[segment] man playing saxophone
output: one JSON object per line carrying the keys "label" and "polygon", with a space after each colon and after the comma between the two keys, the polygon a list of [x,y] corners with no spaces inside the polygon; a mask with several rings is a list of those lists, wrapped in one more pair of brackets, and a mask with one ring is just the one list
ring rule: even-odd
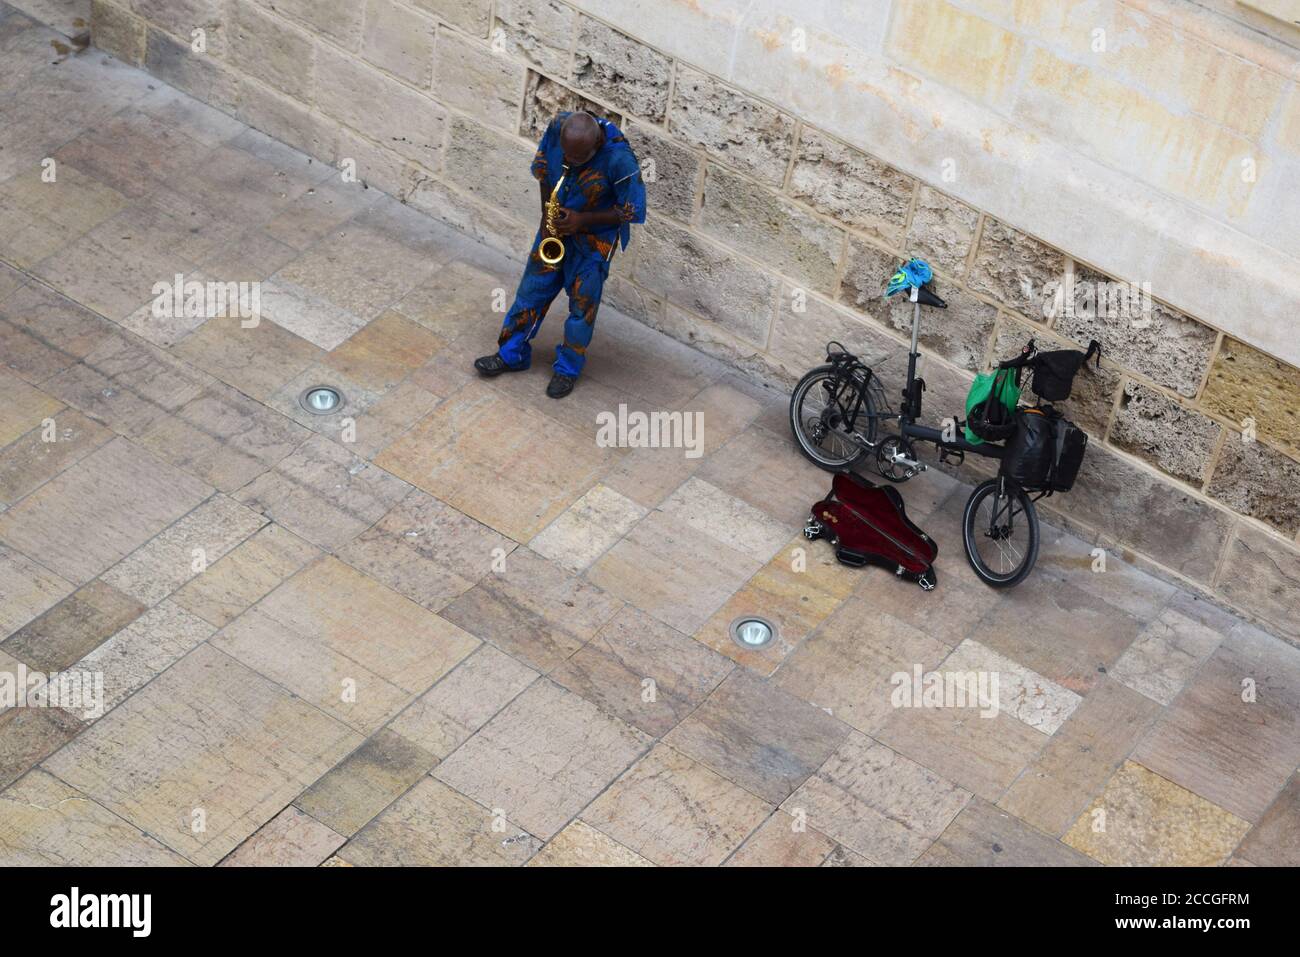
{"label": "man playing saxophone", "polygon": [[484,377],[528,369],[531,362],[531,343],[550,305],[562,288],[567,292],[570,305],[562,342],[558,345],[547,396],[560,399],[571,392],[584,364],[605,280],[616,248],[628,244],[631,224],[645,222],[645,191],[636,157],[623,134],[613,124],[588,112],[560,113],[546,128],[532,163],[532,173],[539,183],[543,217],[514,300],[506,315],[495,354],[475,359],[474,366]]}

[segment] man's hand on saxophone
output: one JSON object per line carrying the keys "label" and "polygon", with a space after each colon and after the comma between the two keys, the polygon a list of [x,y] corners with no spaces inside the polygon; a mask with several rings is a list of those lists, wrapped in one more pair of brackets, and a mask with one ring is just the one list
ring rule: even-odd
{"label": "man's hand on saxophone", "polygon": [[557,211],[555,219],[555,233],[559,236],[564,237],[588,230],[585,224],[586,214],[581,211],[561,207]]}
{"label": "man's hand on saxophone", "polygon": [[615,209],[584,211],[573,210],[562,207],[556,213],[556,234],[562,237],[580,233],[591,232],[599,229],[617,225],[621,222],[619,210]]}

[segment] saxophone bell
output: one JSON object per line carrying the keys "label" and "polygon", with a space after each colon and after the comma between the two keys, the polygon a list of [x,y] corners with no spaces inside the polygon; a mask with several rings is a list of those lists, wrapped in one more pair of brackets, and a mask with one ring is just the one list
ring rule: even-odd
{"label": "saxophone bell", "polygon": [[548,265],[555,265],[563,261],[565,250],[562,240],[554,236],[547,236],[542,239],[538,249],[540,259]]}

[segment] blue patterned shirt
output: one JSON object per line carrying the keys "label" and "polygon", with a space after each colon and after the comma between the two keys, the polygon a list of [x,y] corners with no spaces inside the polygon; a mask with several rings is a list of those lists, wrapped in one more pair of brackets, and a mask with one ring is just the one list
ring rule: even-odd
{"label": "blue patterned shirt", "polygon": [[[616,241],[625,249],[630,237],[630,224],[645,222],[646,196],[638,160],[622,132],[613,124],[603,118],[595,117],[605,135],[605,142],[588,162],[567,172],[558,198],[561,206],[580,211],[619,210],[621,220],[619,224],[568,237],[578,250],[609,259],[614,253]],[[532,165],[532,175],[543,184],[548,197],[563,172],[565,164],[560,135],[561,125],[571,113],[562,111],[548,126],[538,146]]]}

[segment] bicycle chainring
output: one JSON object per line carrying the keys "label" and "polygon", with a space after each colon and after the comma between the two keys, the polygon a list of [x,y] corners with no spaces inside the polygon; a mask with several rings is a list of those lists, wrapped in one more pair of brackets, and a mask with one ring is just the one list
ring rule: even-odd
{"label": "bicycle chainring", "polygon": [[914,450],[910,441],[898,435],[887,436],[876,448],[876,465],[878,473],[887,480],[896,483],[904,482],[915,474],[914,470],[903,464],[893,461],[894,456],[899,453],[911,459],[915,459]]}

